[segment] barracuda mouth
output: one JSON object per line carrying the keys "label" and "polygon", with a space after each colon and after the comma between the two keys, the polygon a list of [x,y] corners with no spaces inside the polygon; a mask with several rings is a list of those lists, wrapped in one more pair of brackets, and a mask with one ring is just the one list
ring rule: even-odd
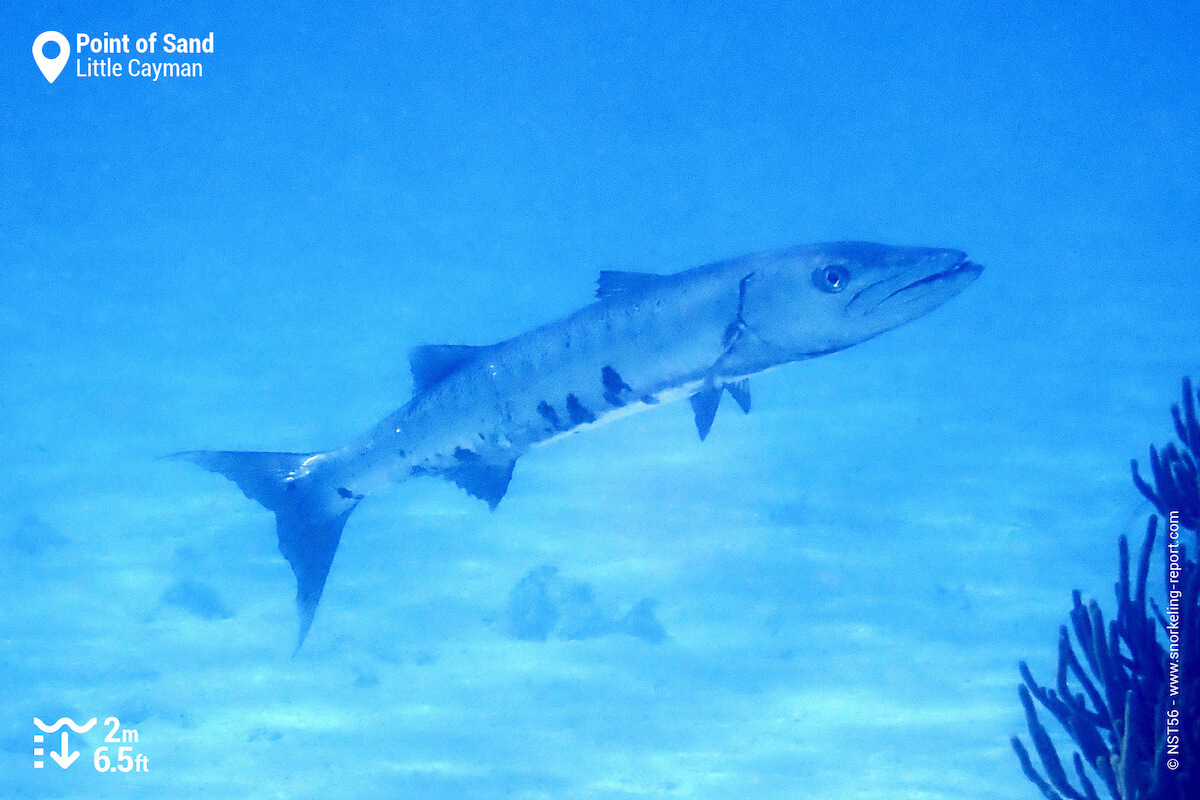
{"label": "barracuda mouth", "polygon": [[946,270],[928,275],[910,283],[892,292],[880,301],[880,305],[886,303],[894,298],[901,297],[908,293],[916,292],[918,296],[924,296],[928,293],[927,289],[936,289],[939,285],[965,277],[974,280],[982,271],[982,267],[966,260]]}
{"label": "barracuda mouth", "polygon": [[967,260],[964,253],[954,262],[942,269],[924,274],[913,279],[914,270],[908,270],[900,275],[889,277],[864,288],[852,298],[848,307],[860,310],[863,315],[872,315],[884,308],[893,309],[912,306],[917,316],[942,304],[960,292],[980,275],[983,269],[980,265]]}

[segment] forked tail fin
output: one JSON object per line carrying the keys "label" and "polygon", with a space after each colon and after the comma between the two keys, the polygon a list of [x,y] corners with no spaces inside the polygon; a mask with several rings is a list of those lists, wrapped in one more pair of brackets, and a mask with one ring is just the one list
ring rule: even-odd
{"label": "forked tail fin", "polygon": [[299,616],[299,630],[296,647],[297,652],[310,629],[345,523],[361,497],[352,495],[345,489],[339,489],[316,473],[296,476],[302,465],[313,454],[223,451],[191,451],[174,454],[168,458],[190,461],[210,471],[221,474],[235,482],[244,494],[275,513],[279,550],[291,566],[297,581],[296,603]]}

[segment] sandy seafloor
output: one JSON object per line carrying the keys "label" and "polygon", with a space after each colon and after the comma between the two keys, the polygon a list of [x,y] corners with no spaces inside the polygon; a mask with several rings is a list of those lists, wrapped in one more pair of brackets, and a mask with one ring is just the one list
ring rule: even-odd
{"label": "sandy seafloor", "polygon": [[[814,4],[520,4],[508,7],[368,3],[356,11],[279,2],[266,14],[222,2],[186,11],[31,3],[0,15],[0,691],[0,796],[18,798],[1033,798],[1007,743],[1024,725],[1015,690],[1019,658],[1048,680],[1073,587],[1111,606],[1118,533],[1140,534],[1148,508],[1129,484],[1128,461],[1171,436],[1167,411],[1184,373],[1200,377],[1200,16],[1192,3]],[[667,272],[760,249],[847,238],[964,248],[988,270],[966,293],[924,319],[846,352],[777,370],[752,381],[755,410],[745,418],[727,400],[706,443],[698,442],[686,403],[660,408],[523,456],[506,499],[494,513],[449,483],[425,477],[368,498],[349,522],[310,638],[294,660],[294,580],[276,548],[271,517],[221,478],[158,456],[196,447],[305,451],[339,446],[408,399],[407,349],[423,343],[491,343],[587,304],[601,268]],[[200,80],[43,79],[30,61],[30,41],[45,31],[216,33]],[[137,731],[150,773],[97,774],[90,762],[103,730],[71,738],[82,757],[69,770],[32,768],[32,717],[117,718]]]}

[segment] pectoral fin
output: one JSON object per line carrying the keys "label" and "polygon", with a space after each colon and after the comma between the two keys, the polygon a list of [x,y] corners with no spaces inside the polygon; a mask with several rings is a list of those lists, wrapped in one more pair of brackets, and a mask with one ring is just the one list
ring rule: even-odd
{"label": "pectoral fin", "polygon": [[719,404],[723,389],[708,382],[701,390],[691,396],[690,400],[694,413],[695,422],[701,441],[705,439],[711,429]]}

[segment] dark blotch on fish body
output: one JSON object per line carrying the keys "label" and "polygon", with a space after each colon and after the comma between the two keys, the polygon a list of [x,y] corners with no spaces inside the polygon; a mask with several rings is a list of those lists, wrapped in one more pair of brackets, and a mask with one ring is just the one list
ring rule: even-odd
{"label": "dark blotch on fish body", "polygon": [[566,399],[568,412],[572,426],[595,422],[596,418],[594,414],[580,403],[577,397],[573,394],[568,394]]}
{"label": "dark blotch on fish body", "polygon": [[604,399],[610,405],[616,407],[624,406],[625,402],[620,396],[623,391],[632,391],[631,387],[625,383],[619,374],[610,366],[605,366],[602,370],[601,377],[604,390]]}
{"label": "dark blotch on fish body", "polygon": [[558,415],[555,409],[543,400],[539,404],[537,408],[538,413],[548,422],[550,423],[554,430],[564,430]]}
{"label": "dark blotch on fish body", "polygon": [[480,460],[480,456],[476,452],[459,447],[456,447],[453,454],[454,458],[460,462],[475,462]]}

